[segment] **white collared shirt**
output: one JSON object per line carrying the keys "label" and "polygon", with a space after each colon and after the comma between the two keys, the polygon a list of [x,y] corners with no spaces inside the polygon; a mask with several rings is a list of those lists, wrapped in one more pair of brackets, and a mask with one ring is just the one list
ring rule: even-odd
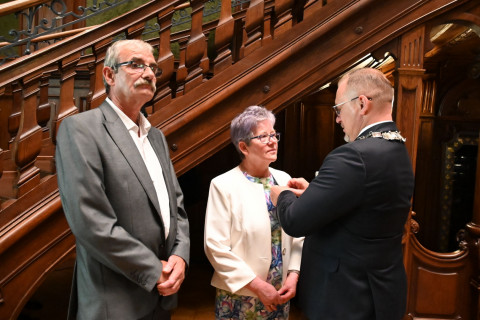
{"label": "white collared shirt", "polygon": [[141,126],[138,126],[121,110],[107,97],[106,100],[112,107],[122,121],[129,132],[138,149],[139,152],[146,166],[153,183],[157,196],[165,229],[165,238],[168,238],[170,223],[170,216],[169,197],[165,181],[163,175],[161,165],[158,158],[147,137],[148,133],[152,126],[142,113],[140,113],[139,122]]}

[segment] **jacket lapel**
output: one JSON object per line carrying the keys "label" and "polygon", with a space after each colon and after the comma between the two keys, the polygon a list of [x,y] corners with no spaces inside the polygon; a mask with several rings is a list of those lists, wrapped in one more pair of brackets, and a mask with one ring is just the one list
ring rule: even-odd
{"label": "jacket lapel", "polygon": [[154,206],[158,214],[160,215],[160,210],[158,200],[153,183],[145,164],[137,148],[124,124],[112,108],[106,101],[99,107],[104,115],[104,124],[106,129],[134,172]]}

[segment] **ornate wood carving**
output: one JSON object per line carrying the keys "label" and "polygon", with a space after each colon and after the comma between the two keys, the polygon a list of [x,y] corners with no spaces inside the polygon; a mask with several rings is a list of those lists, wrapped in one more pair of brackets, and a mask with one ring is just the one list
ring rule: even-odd
{"label": "ornate wood carving", "polygon": [[[472,271],[468,260],[469,250],[465,248],[452,253],[439,253],[428,250],[419,243],[415,236],[419,229],[417,222],[410,217],[406,225],[406,232],[403,239],[404,247],[404,262],[406,269],[408,281],[407,313],[404,319],[471,319],[469,286],[468,279]],[[416,215],[412,211],[412,216]]]}
{"label": "ornate wood carving", "polygon": [[424,42],[425,40],[425,27],[421,26],[401,36],[399,55],[398,59],[399,61],[395,82],[396,88],[396,122],[403,136],[407,139],[406,145],[411,157],[414,171],[416,167],[416,161],[419,129],[420,125],[420,116],[423,109],[422,105],[423,99],[423,76],[425,72],[423,68]]}

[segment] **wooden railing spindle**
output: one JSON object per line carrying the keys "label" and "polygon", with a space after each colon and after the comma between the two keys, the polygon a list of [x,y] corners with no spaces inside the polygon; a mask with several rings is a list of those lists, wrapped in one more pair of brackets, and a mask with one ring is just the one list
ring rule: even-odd
{"label": "wooden railing spindle", "polygon": [[[188,74],[185,80],[185,86],[184,91],[185,93],[197,86],[203,82],[203,76],[206,72],[208,62],[206,54],[207,47],[206,38],[203,32],[202,19],[205,0],[191,0],[192,14],[191,35],[188,41],[186,48],[185,65],[188,71]],[[207,65],[204,65],[206,61]]]}
{"label": "wooden railing spindle", "polygon": [[275,37],[291,29],[292,25],[292,9],[294,4],[294,0],[275,0],[275,5],[274,14],[275,18],[274,31]]}
{"label": "wooden railing spindle", "polygon": [[71,55],[60,61],[58,65],[61,76],[60,85],[60,98],[59,105],[57,109],[57,113],[55,117],[52,122],[52,139],[55,144],[56,139],[55,139],[57,132],[62,120],[67,117],[74,114],[78,113],[78,109],[74,102],[74,77],[76,73],[75,69],[80,59],[80,53],[76,52]]}
{"label": "wooden railing spindle", "polygon": [[174,72],[174,65],[175,59],[171,49],[170,38],[171,40],[171,33],[172,19],[174,12],[174,6],[172,5],[168,7],[166,11],[161,14],[157,15],[157,21],[160,27],[159,34],[158,59],[157,63],[162,72],[162,73],[157,79],[157,90],[153,102],[152,113],[155,112],[163,106],[167,105],[172,100],[172,90],[170,86],[170,81]]}
{"label": "wooden railing spindle", "polygon": [[261,46],[263,28],[264,14],[264,4],[265,4],[263,0],[252,0],[246,13],[244,27],[242,47],[240,49],[240,59],[249,55],[253,51]]}
{"label": "wooden railing spindle", "polygon": [[94,45],[92,49],[96,59],[95,60],[94,71],[90,80],[94,89],[94,91],[90,93],[87,99],[87,110],[96,108],[104,101],[107,95],[105,89],[103,81],[103,65],[105,57],[106,51],[112,42],[111,38],[99,42]]}
{"label": "wooden railing spindle", "polygon": [[232,44],[233,37],[234,33],[234,21],[231,10],[231,0],[222,0],[221,4],[221,8],[220,19],[217,26],[215,30],[215,39],[214,43],[216,55],[215,59],[212,61],[210,61],[210,74],[216,74],[222,71],[226,68],[231,65],[233,61],[232,56],[232,52],[230,48]]}
{"label": "wooden railing spindle", "polygon": [[31,74],[23,78],[21,82],[23,97],[21,105],[21,115],[17,134],[13,143],[12,153],[12,157],[16,166],[16,172],[10,195],[11,198],[18,198],[39,185],[40,179],[40,170],[33,164],[41,150],[42,132],[41,128],[37,122],[37,103],[41,76],[43,72],[39,71]]}

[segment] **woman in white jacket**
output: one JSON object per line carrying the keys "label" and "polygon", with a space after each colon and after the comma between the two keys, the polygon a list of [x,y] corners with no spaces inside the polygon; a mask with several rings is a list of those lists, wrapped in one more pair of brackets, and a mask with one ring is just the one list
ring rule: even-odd
{"label": "woman in white jacket", "polygon": [[289,174],[269,167],[277,158],[277,151],[280,134],[274,131],[275,117],[268,109],[257,106],[251,106],[231,122],[231,139],[241,157],[240,165],[213,179],[210,186],[205,225],[205,252],[214,269],[214,273],[211,283],[216,289],[216,319],[287,319],[290,307],[289,300],[295,296],[300,267],[301,253],[304,238],[296,239],[285,234],[281,228],[276,213],[276,208],[272,205],[270,197],[270,187],[275,184],[285,185],[290,178]]}

